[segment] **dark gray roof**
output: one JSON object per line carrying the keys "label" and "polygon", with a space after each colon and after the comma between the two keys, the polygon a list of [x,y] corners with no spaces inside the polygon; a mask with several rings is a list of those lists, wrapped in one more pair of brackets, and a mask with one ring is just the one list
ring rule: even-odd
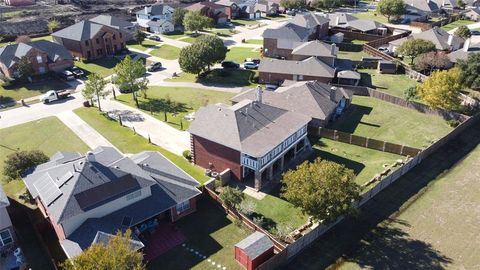
{"label": "dark gray roof", "polygon": [[[303,114],[315,119],[325,120],[332,114],[342,98],[351,99],[352,97],[352,93],[342,88],[335,88],[335,95],[331,96],[332,86],[327,84],[315,81],[306,81],[304,82],[296,82],[279,88],[275,91],[263,91],[262,98],[264,103],[290,111]],[[239,102],[246,99],[254,100],[257,89],[251,89],[237,95],[230,100],[233,102]]]}
{"label": "dark gray roof", "polygon": [[456,63],[459,61],[457,60],[465,60],[467,59],[469,54],[478,53],[480,53],[480,43],[475,43],[477,44],[473,44],[455,51],[448,54],[448,56],[451,62]]}
{"label": "dark gray roof", "polygon": [[308,29],[311,29],[317,26],[323,25],[329,23],[329,20],[321,15],[313,12],[306,12],[304,13],[300,13],[295,15],[290,21],[292,23]]}
{"label": "dark gray roof", "polygon": [[199,109],[194,120],[189,129],[190,133],[233,149],[249,155],[253,157],[261,157],[267,153],[297,131],[307,124],[311,118],[301,114],[289,111],[266,104],[247,100],[243,100],[235,105],[229,106],[222,104],[209,105]]}
{"label": "dark gray roof", "polygon": [[136,12],[136,14],[149,15],[154,15],[152,16],[158,15],[162,15],[166,13],[170,10],[173,10],[173,8],[167,5],[155,5],[151,6],[147,6],[146,8],[147,10],[147,14],[145,11],[146,11],[144,7],[140,10]]}
{"label": "dark gray roof", "polygon": [[99,15],[95,17],[90,19],[89,20],[89,21],[103,25],[109,26],[113,28],[120,29],[126,28],[134,26],[134,24],[125,20],[122,19],[116,16],[104,15]]}
{"label": "dark gray roof", "polygon": [[315,41],[311,41],[302,43],[293,49],[292,54],[295,55],[309,56],[328,57],[336,57],[337,52],[337,48],[335,44],[328,44],[324,42],[317,40],[313,40]]}
{"label": "dark gray roof", "polygon": [[406,3],[407,9],[409,9],[417,11],[421,13],[430,13],[440,9],[440,8],[434,1],[424,0],[408,0],[404,2]]}
{"label": "dark gray roof", "polygon": [[251,260],[256,258],[264,253],[273,247],[273,243],[269,237],[262,233],[257,231],[253,233],[249,236],[238,243],[235,246],[243,250]]}
{"label": "dark gray roof", "polygon": [[1,185],[0,186],[0,207],[5,207],[9,206],[9,202],[8,198],[3,189]]}
{"label": "dark gray roof", "polygon": [[329,20],[329,25],[332,26],[339,26],[347,24],[351,21],[359,19],[350,14],[346,13],[334,12],[336,13],[329,13],[321,14],[321,16],[323,16]]}
{"label": "dark gray roof", "polygon": [[389,42],[394,45],[399,46],[404,42],[409,39],[421,39],[430,41],[435,44],[437,50],[448,50],[452,47],[448,44],[449,36],[452,36],[452,45],[460,45],[464,42],[463,38],[452,35],[440,28],[436,27],[431,29],[420,33],[414,33],[407,37]]}
{"label": "dark gray roof", "polygon": [[11,44],[0,48],[0,62],[4,63],[8,68],[14,66],[17,61],[22,57],[29,53],[32,49],[36,49],[43,52],[47,53],[48,59],[49,61],[53,62],[57,61],[61,59],[66,60],[72,60],[73,58],[70,52],[63,46],[59,44],[50,41],[44,40],[39,40],[26,43]]}
{"label": "dark gray roof", "polygon": [[347,26],[349,28],[360,31],[365,32],[371,31],[380,28],[385,27],[385,25],[376,21],[369,20],[365,19],[356,19],[358,20],[353,20],[348,23]]}
{"label": "dark gray roof", "polygon": [[262,34],[263,38],[279,39],[285,39],[293,41],[300,42],[307,41],[308,39],[309,34],[310,34],[308,29],[292,23],[288,23],[286,24],[285,24],[279,28],[274,29],[270,28],[265,30]]}
{"label": "dark gray roof", "polygon": [[311,76],[329,78],[334,78],[335,72],[334,68],[331,67],[325,63],[315,57],[311,57],[301,61],[288,60],[268,59],[262,60],[258,68],[259,72],[275,73],[280,74],[291,74],[307,76]]}
{"label": "dark gray roof", "polygon": [[51,35],[57,37],[68,39],[76,41],[83,41],[92,39],[96,35],[100,32],[103,27],[110,27],[105,25],[104,25],[90,21],[82,21],[63,29],[56,32]]}
{"label": "dark gray roof", "polygon": [[147,24],[147,25],[155,27],[159,27],[165,24],[172,24],[172,23],[166,20],[150,20]]}
{"label": "dark gray roof", "polygon": [[338,71],[337,77],[340,78],[349,79],[360,80],[361,78],[361,74],[355,71],[349,70],[343,70],[339,72]]}

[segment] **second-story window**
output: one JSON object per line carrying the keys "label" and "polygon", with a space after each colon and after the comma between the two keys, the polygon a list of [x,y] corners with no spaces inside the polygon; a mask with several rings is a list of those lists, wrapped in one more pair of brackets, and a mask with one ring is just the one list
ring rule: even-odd
{"label": "second-story window", "polygon": [[116,40],[116,35],[114,33],[113,38],[113,40]]}
{"label": "second-story window", "polygon": [[86,47],[87,46],[89,46],[89,41],[87,39],[85,42]]}
{"label": "second-story window", "polygon": [[98,38],[96,38],[96,44],[99,44],[100,43]]}
{"label": "second-story window", "polygon": [[38,55],[36,57],[37,63],[42,63],[43,61],[42,56]]}
{"label": "second-story window", "polygon": [[122,37],[122,33],[120,31],[119,36],[121,39]]}

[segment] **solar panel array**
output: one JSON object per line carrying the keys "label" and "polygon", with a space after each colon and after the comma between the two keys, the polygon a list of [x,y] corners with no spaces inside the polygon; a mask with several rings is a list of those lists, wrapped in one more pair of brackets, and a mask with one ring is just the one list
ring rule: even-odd
{"label": "solar panel array", "polygon": [[73,178],[73,173],[70,171],[69,170],[66,174],[59,178],[57,178],[57,181],[58,187],[61,187],[72,178]]}
{"label": "solar panel array", "polygon": [[47,173],[35,183],[34,186],[37,190],[41,200],[49,206],[57,199],[63,194],[62,192],[54,181],[48,173]]}

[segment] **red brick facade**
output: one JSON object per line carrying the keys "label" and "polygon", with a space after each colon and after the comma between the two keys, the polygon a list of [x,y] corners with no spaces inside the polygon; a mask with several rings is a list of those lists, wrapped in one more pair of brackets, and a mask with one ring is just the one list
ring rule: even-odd
{"label": "red brick facade", "polygon": [[196,201],[197,201],[196,197],[190,199],[190,208],[187,210],[183,212],[179,213],[176,211],[176,207],[174,207],[170,209],[171,215],[171,221],[174,222],[196,211]]}
{"label": "red brick facade", "polygon": [[191,134],[192,138],[191,146],[192,148],[191,150],[194,163],[199,166],[217,172],[221,172],[226,169],[230,169],[231,173],[232,179],[238,180],[242,180],[242,172],[240,162],[240,152],[238,151],[219,144],[197,136]]}
{"label": "red brick facade", "polygon": [[106,26],[102,26],[102,29],[92,38],[88,40],[81,41],[77,41],[59,37],[53,36],[54,41],[64,46],[76,57],[83,58],[89,60],[95,59],[102,58],[108,55],[112,55],[117,53],[126,47],[126,34],[116,29],[111,28]]}
{"label": "red brick facade", "polygon": [[64,240],[66,237],[63,228],[61,224],[56,224],[52,219],[41,202],[41,201],[38,197],[36,200],[36,203],[39,209],[52,226],[59,240]]}

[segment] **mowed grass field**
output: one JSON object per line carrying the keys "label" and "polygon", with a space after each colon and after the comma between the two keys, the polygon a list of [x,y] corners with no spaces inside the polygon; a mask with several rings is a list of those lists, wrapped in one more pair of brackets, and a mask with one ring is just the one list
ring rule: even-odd
{"label": "mowed grass field", "polygon": [[414,110],[395,105],[375,98],[360,96],[354,96],[352,103],[345,114],[328,128],[330,128],[358,135],[419,148],[427,146],[441,138],[453,129],[441,117],[419,113]]}
{"label": "mowed grass field", "polygon": [[477,192],[480,188],[480,173],[477,168],[480,163],[480,146],[477,146],[474,150],[447,173],[438,177],[428,188],[426,192],[392,221],[384,223],[368,234],[358,249],[345,259],[344,263],[337,268],[342,270],[355,269],[480,269],[480,236],[479,232],[480,222],[480,197]]}
{"label": "mowed grass field", "polygon": [[24,186],[23,181],[19,180],[15,180],[7,183],[3,176],[4,161],[10,154],[20,150],[40,150],[49,156],[59,151],[73,151],[83,153],[89,150],[88,146],[56,117],[49,117],[43,119],[11,127],[0,129],[0,182],[4,189],[7,195],[15,197],[23,190]]}
{"label": "mowed grass field", "polygon": [[403,98],[405,97],[404,93],[408,88],[417,86],[418,82],[410,78],[405,74],[379,74],[376,69],[360,69],[356,70],[361,74],[361,80],[360,85],[370,87],[383,92],[396,96]]}

